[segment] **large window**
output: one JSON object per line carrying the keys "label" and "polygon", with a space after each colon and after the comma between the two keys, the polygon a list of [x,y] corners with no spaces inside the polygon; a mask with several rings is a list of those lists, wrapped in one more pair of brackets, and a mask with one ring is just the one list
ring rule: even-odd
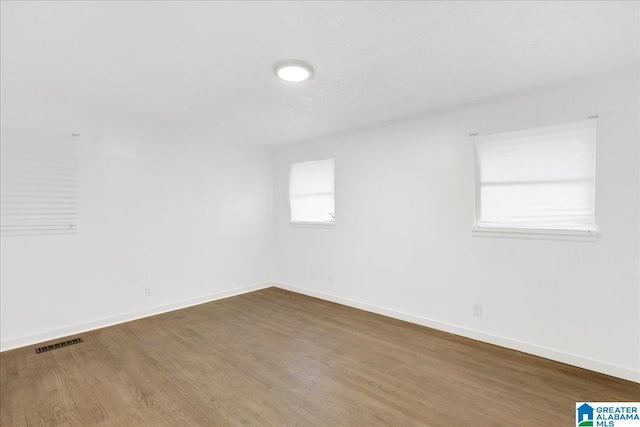
{"label": "large window", "polygon": [[476,211],[475,226],[480,227],[594,231],[596,227],[595,218],[595,163],[596,119],[590,119],[568,123],[524,130],[475,136],[476,178]]}
{"label": "large window", "polygon": [[335,223],[334,184],[334,158],[325,160],[296,163],[291,166],[289,192],[290,196],[291,218],[291,223],[304,223],[331,224]]}

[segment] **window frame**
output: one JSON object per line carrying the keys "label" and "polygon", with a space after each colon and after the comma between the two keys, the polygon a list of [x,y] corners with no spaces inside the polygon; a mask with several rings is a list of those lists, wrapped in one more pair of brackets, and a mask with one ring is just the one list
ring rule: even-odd
{"label": "window frame", "polygon": [[[21,236],[76,235],[79,229],[79,190],[80,156],[79,135],[74,133],[65,133],[53,131],[39,131],[1,126],[0,130],[2,169],[1,187],[3,212],[0,224],[0,237]],[[5,214],[9,209],[18,213]]]}
{"label": "window frame", "polygon": [[[291,163],[289,166],[288,193],[289,211],[289,225],[294,227],[309,228],[334,228],[336,224],[335,211],[335,157],[329,157],[320,159],[299,161]],[[291,207],[292,207],[291,200],[292,202],[291,191],[291,179],[292,169],[294,165],[302,163],[318,162],[332,160],[333,162],[334,184],[332,193],[334,209],[332,221],[294,221],[291,217],[292,212]]]}
{"label": "window frame", "polygon": [[[478,215],[480,211],[481,195],[480,163],[478,149],[475,139],[481,134],[479,133],[473,133],[468,135],[473,139],[472,143],[474,170],[474,201],[473,224],[470,230],[473,237],[485,237],[519,239],[552,240],[596,242],[601,238],[601,231],[595,219],[596,202],[594,200],[594,229],[587,230],[564,228],[546,228],[530,227],[479,225],[479,220]],[[498,133],[507,132],[516,132],[520,130],[532,129],[549,126],[560,125],[564,123],[570,123],[578,120],[571,120],[567,121],[533,127],[501,131]],[[596,188],[596,159],[594,158],[594,166],[593,185],[594,195]],[[597,125],[595,129],[596,135],[596,139],[594,149],[594,156],[597,157]],[[598,119],[597,115],[587,117],[587,119]]]}

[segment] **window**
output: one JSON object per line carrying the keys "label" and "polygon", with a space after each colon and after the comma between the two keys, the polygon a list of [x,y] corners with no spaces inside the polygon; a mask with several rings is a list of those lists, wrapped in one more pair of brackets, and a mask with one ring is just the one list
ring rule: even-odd
{"label": "window", "polygon": [[589,119],[575,122],[524,130],[476,136],[474,141],[476,164],[476,227],[595,231],[595,161],[596,119]]}
{"label": "window", "polygon": [[312,223],[335,224],[334,191],[334,159],[325,159],[327,160],[313,161],[293,164],[291,167],[289,191],[292,223]]}
{"label": "window", "polygon": [[2,235],[67,234],[77,234],[78,222],[77,195],[77,138],[70,135],[66,136],[45,134],[2,128],[0,158],[1,162],[0,193],[0,229]]}

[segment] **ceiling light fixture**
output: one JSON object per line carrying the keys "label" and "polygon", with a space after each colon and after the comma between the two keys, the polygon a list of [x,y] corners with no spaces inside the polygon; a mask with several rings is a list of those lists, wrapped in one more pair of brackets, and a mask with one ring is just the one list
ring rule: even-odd
{"label": "ceiling light fixture", "polygon": [[313,74],[313,69],[310,65],[303,61],[297,60],[284,60],[275,64],[274,71],[279,78],[288,82],[301,82],[310,79]]}

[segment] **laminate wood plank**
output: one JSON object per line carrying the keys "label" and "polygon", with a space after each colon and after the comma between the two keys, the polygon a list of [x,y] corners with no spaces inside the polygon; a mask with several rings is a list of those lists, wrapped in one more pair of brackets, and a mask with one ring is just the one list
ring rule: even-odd
{"label": "laminate wood plank", "polygon": [[[326,425],[313,417],[295,405],[283,405],[281,396],[273,392],[284,386],[279,382],[260,375],[259,370],[255,368],[254,358],[248,356],[236,342],[241,335],[239,328],[241,323],[233,326],[235,333],[231,335],[225,335],[229,330],[228,322],[217,321],[212,323],[209,332],[213,331],[214,335],[227,337],[223,340],[218,340],[208,347],[192,346],[188,342],[184,342],[190,358],[187,364],[183,364],[182,355],[170,355],[166,362],[175,367],[184,368],[188,367],[188,371],[196,370],[196,381],[203,380],[202,389],[210,388],[216,384],[224,385],[223,393],[231,391],[247,401],[259,404],[253,406],[254,410],[263,414],[268,407],[268,412],[277,412],[282,419],[287,419],[286,425]],[[174,339],[180,341],[185,332],[183,327],[174,332]],[[190,336],[197,335],[187,331],[186,335]],[[216,328],[220,328],[220,334],[215,334]],[[158,328],[168,332],[169,328]],[[220,397],[216,397],[219,405]],[[281,390],[286,393],[286,388]],[[208,377],[211,381],[207,382]]]}
{"label": "laminate wood plank", "polygon": [[0,426],[45,425],[144,426],[197,425],[206,426],[450,426],[485,426],[574,425],[576,401],[640,401],[640,385],[518,352],[274,288],[259,291],[81,334],[86,342],[36,355],[33,346],[0,353]]}
{"label": "laminate wood plank", "polygon": [[[354,364],[349,364],[343,370],[338,364],[347,358],[343,356],[330,367],[324,361],[324,357],[329,358],[333,356],[323,347],[322,343],[311,342],[305,343],[300,343],[283,336],[273,333],[271,342],[277,348],[286,348],[288,352],[302,355],[304,362],[296,365],[290,365],[280,351],[274,354],[265,354],[249,346],[243,347],[242,352],[253,354],[255,358],[260,360],[266,371],[273,372],[287,371],[289,375],[297,377],[303,383],[315,385],[319,382],[316,373],[321,371],[324,375],[320,378],[326,383],[330,381],[334,383],[326,385],[320,389],[337,390],[348,390],[347,395],[336,397],[343,402],[351,402],[352,410],[358,410],[358,402],[366,401],[370,405],[379,406],[378,398],[381,393],[368,393],[372,381],[354,382],[349,379],[349,372]],[[392,414],[394,406],[385,402],[384,406],[375,410],[368,408],[362,412],[375,413],[377,418],[387,419],[397,417],[399,414]],[[243,331],[243,335],[251,336],[257,334],[259,330],[251,329],[252,322],[249,322],[247,327]],[[385,375],[378,371],[378,367],[372,367],[371,371],[376,372],[374,376]],[[358,397],[369,394],[367,399],[353,399],[354,395]],[[360,364],[360,361],[352,361],[356,364]],[[322,399],[326,401],[326,396]]]}
{"label": "laminate wood plank", "polygon": [[83,335],[89,340],[84,343],[73,348],[73,362],[68,366],[66,382],[72,396],[85,422],[90,424],[111,425],[124,425],[118,420],[123,420],[140,425],[146,425],[136,408],[136,402],[121,394],[117,384],[114,388],[111,383],[118,380],[121,370],[116,361],[102,344],[99,331]]}
{"label": "laminate wood plank", "polygon": [[[397,374],[398,368],[402,369],[405,364],[402,360],[395,357],[397,352],[395,347],[386,348],[383,341],[375,340],[375,342],[369,344],[380,349],[380,353],[375,355],[375,360],[368,360],[369,354],[355,356],[359,358],[356,362],[372,365],[373,368],[381,366],[385,369],[381,370],[372,369],[371,371],[375,371],[375,376],[379,378],[386,376],[388,371],[393,374]],[[428,381],[424,382],[419,378],[413,378],[408,381],[404,379],[395,385],[405,388],[413,382],[418,387],[414,387],[408,395],[413,396],[420,391],[420,387],[436,382],[434,391],[440,391],[435,396],[440,396],[450,382],[454,380],[452,377],[447,377],[441,378],[437,375],[439,367],[425,366],[421,369],[431,371],[431,375],[427,376]],[[325,351],[325,346],[323,342],[316,337],[310,337],[307,345],[313,346],[313,348],[307,349],[311,354],[318,355],[322,358],[330,355],[322,355]],[[343,341],[340,347],[347,348],[347,344],[354,339],[348,332],[341,334],[340,338],[333,339],[334,342]],[[335,362],[340,364],[340,360],[349,360],[350,356],[344,352],[340,353],[340,350],[331,349],[330,352],[337,352],[342,357]],[[350,370],[348,366],[345,366],[343,375],[349,375]],[[389,375],[386,380],[395,380],[399,376]],[[417,362],[416,360],[410,360],[409,367]],[[334,364],[334,368],[339,368],[339,366]],[[404,353],[401,356],[406,357]],[[428,401],[432,402],[433,398]]]}
{"label": "laminate wood plank", "polygon": [[[247,375],[245,370],[238,364],[237,360],[230,361],[228,356],[223,352],[212,346],[204,354],[195,349],[189,352],[191,358],[186,367],[182,364],[178,354],[169,355],[165,361],[171,366],[181,366],[180,376],[190,378],[192,383],[197,384],[202,394],[206,396],[216,407],[228,412],[228,407],[238,405],[229,399],[231,395],[236,400],[240,399],[246,407],[251,407],[241,416],[245,419],[250,412],[252,417],[261,419],[261,424],[277,425],[284,421],[288,425],[302,425],[309,426],[322,424],[296,405],[288,407],[282,404],[282,399],[254,375]],[[269,420],[272,416],[277,417],[273,420]]]}
{"label": "laminate wood plank", "polygon": [[[413,397],[419,394],[419,387],[408,393],[402,393],[397,406],[404,405],[404,412],[408,411],[407,406],[413,408],[422,405],[429,405],[428,411],[423,411],[422,413],[438,414],[440,419],[446,420],[450,423],[454,420],[448,420],[448,416],[446,412],[446,408],[451,402],[449,397],[445,391],[452,379],[448,377],[445,381],[441,381],[441,386],[435,385],[434,392],[420,401],[411,401]],[[350,361],[354,362],[356,367],[361,366],[371,366],[371,370],[360,370],[364,372],[370,371],[375,373],[375,378],[380,379],[388,374],[384,372],[379,371],[378,367],[384,366],[386,371],[390,371],[391,375],[386,377],[393,379],[398,366],[398,360],[394,360],[392,356],[396,353],[395,349],[384,349],[376,356],[376,360],[370,361],[366,359],[369,355],[357,355],[355,359]],[[305,349],[310,354],[321,354],[320,358],[330,357],[331,355],[326,356],[322,354],[324,350],[324,343],[319,341],[317,337],[313,337],[306,345],[310,345],[314,347]],[[341,357],[335,361],[331,369],[326,369],[330,376],[332,370],[339,370],[338,362],[351,360],[348,354],[340,353]],[[354,365],[345,365],[341,376],[344,381],[354,369]],[[372,380],[353,382],[351,390],[358,390],[358,384],[374,384]],[[474,422],[482,421],[485,413],[474,415],[470,422]],[[348,336],[350,332],[344,332],[340,339],[347,343],[353,339]],[[370,397],[369,402],[372,399],[379,400],[385,396],[381,393],[373,393]],[[383,403],[390,407],[394,407],[394,402],[387,400]],[[391,385],[388,382],[381,387],[393,390]],[[379,347],[380,342],[370,343],[368,344],[374,347]],[[459,400],[461,393],[459,387],[455,397]],[[406,378],[401,382],[407,383]],[[418,419],[421,419],[417,415],[413,415]],[[252,322],[247,322],[250,324],[257,324]],[[318,345],[314,344],[317,342],[321,343]],[[505,411],[510,408],[504,408]]]}

